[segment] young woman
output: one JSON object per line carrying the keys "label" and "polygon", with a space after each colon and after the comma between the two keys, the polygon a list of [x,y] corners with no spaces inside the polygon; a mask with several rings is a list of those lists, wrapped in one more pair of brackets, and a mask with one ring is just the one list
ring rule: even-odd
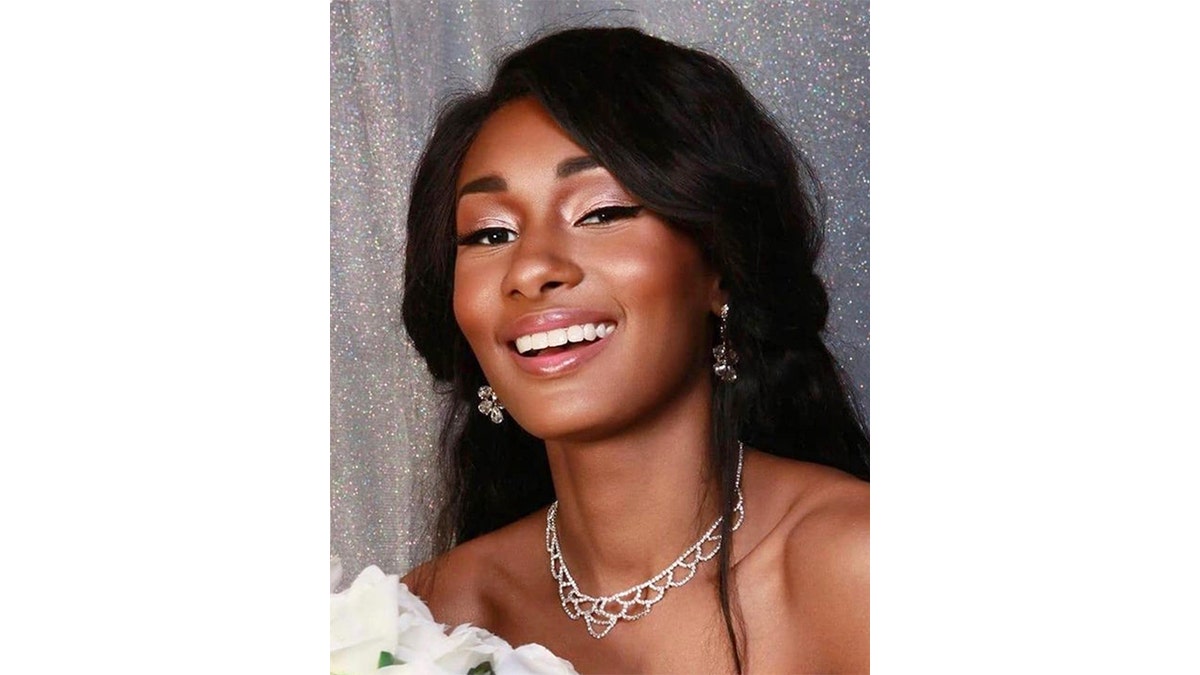
{"label": "young woman", "polygon": [[575,29],[547,36],[503,60],[488,91],[461,98],[444,109],[414,177],[408,224],[404,317],[407,330],[436,379],[448,383],[452,405],[442,434],[446,505],[440,521],[439,557],[404,578],[441,622],[479,624],[513,643],[540,642],[583,672],[863,672],[869,669],[868,438],[821,336],[828,310],[827,294],[814,272],[822,232],[811,171],[730,69],[716,58],[627,29]]}

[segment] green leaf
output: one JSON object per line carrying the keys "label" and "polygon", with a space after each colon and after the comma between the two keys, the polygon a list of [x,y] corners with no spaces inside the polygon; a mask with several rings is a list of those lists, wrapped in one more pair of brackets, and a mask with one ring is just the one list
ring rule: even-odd
{"label": "green leaf", "polygon": [[490,663],[486,661],[470,669],[467,673],[467,675],[494,675],[494,672]]}
{"label": "green leaf", "polygon": [[383,668],[387,666],[402,664],[402,662],[396,659],[394,655],[386,651],[381,651],[379,656],[377,668]]}

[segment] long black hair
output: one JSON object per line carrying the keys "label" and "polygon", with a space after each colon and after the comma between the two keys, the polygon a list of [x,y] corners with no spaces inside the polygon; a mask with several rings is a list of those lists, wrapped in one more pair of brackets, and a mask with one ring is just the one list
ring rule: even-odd
{"label": "long black hair", "polygon": [[[736,383],[713,382],[712,464],[720,478],[724,541],[730,541],[739,440],[771,454],[833,466],[867,481],[869,477],[868,437],[851,393],[821,335],[830,309],[827,291],[814,271],[822,241],[823,204],[815,175],[792,142],[742,84],[734,71],[716,57],[655,38],[632,28],[578,28],[547,35],[501,60],[488,90],[456,97],[442,109],[413,179],[407,229],[403,315],[406,329],[435,379],[449,385],[449,403],[441,438],[445,505],[436,524],[436,552],[509,524],[555,499],[543,443],[510,419],[497,426],[473,410],[484,376],[453,316],[455,186],[463,157],[485,119],[504,103],[526,96],[537,100],[567,133],[651,211],[696,242],[708,262],[718,269],[730,303],[729,338],[738,355]],[[729,545],[719,553],[719,598],[737,670],[742,671],[742,641],[735,634],[729,583]]]}

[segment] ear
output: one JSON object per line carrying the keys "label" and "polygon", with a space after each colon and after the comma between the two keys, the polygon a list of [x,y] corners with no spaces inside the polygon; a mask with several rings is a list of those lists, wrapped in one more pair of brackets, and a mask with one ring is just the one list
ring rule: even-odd
{"label": "ear", "polygon": [[722,306],[728,302],[729,292],[723,286],[722,280],[719,275],[714,274],[710,280],[709,293],[709,300],[710,308],[713,314],[718,316],[720,315]]}

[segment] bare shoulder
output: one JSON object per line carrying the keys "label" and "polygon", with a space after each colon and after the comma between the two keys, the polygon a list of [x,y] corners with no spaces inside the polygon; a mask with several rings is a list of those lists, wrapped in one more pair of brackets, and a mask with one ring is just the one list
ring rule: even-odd
{"label": "bare shoulder", "polygon": [[502,528],[459,545],[445,554],[416,567],[401,580],[429,606],[436,621],[453,626],[464,623],[485,627],[494,626],[498,618],[497,593],[506,593],[523,581],[518,577],[524,566],[519,559],[530,551],[529,540],[541,536],[538,521],[545,518],[544,509]]}
{"label": "bare shoulder", "polygon": [[478,580],[485,578],[488,564],[488,542],[482,537],[456,547],[445,554],[424,563],[409,572],[401,581],[428,605],[437,622],[453,625],[464,623],[479,624],[485,615],[482,590],[478,584]]}
{"label": "bare shoulder", "polygon": [[814,464],[771,458],[790,465],[791,472],[778,468],[777,473],[781,482],[791,483],[792,489],[781,489],[782,494],[795,494],[786,517],[787,548],[789,556],[812,562],[836,563],[838,570],[857,563],[867,564],[869,557],[870,501],[869,484],[838,470]]}
{"label": "bare shoulder", "polygon": [[[797,593],[810,598],[817,596],[844,601],[859,599],[865,604],[869,590],[870,528],[869,484],[832,469],[808,465],[810,482],[802,497],[795,502],[787,519],[791,523],[780,532],[786,536],[784,545],[786,569],[790,587]],[[821,603],[822,608],[835,609],[838,605]],[[860,592],[861,598],[847,597]]]}
{"label": "bare shoulder", "polygon": [[827,672],[866,672],[869,668],[869,551],[870,533],[869,484],[833,468],[756,453],[747,460],[745,479],[748,519],[753,505],[751,491],[759,491],[769,496],[759,498],[760,512],[767,525],[756,549],[761,549],[756,571],[776,578],[785,605],[795,609],[787,621],[793,631],[807,636],[805,641],[814,651],[808,655],[815,668]]}
{"label": "bare shoulder", "polygon": [[[766,525],[761,544],[784,544],[788,554],[806,556],[848,554],[869,541],[869,483],[830,467],[778,457],[760,452],[748,453],[743,482],[747,505],[762,515]],[[818,542],[820,546],[807,545]]]}

